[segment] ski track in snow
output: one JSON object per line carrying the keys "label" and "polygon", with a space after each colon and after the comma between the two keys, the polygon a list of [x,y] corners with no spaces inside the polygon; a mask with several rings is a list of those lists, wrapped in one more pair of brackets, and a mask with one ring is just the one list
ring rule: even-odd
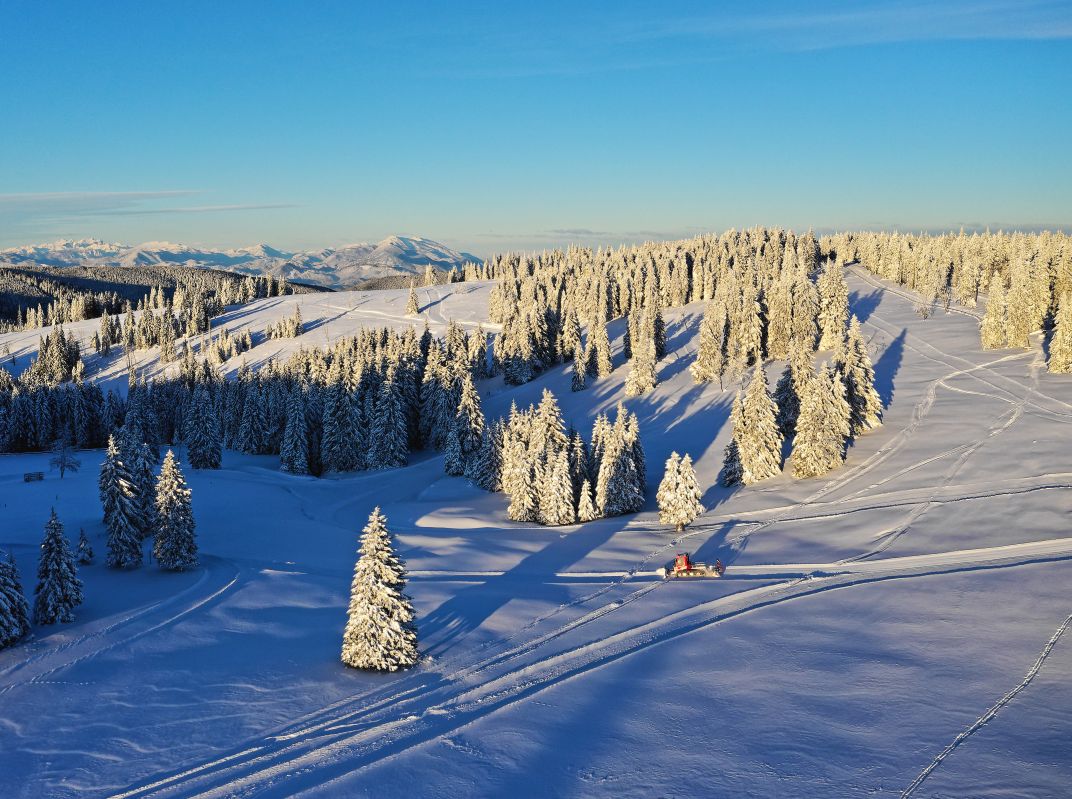
{"label": "ski track in snow", "polygon": [[1000,710],[1006,706],[1034,680],[1041,670],[1046,660],[1060,639],[1072,624],[1072,615],[1069,615],[1048,641],[1038,657],[1019,684],[1003,696],[981,716],[962,732],[926,766],[901,794],[901,799],[908,799],[925,781],[936,768],[971,736],[995,717]]}
{"label": "ski track in snow", "polygon": [[[118,648],[170,625],[193,613],[218,603],[241,579],[240,573],[234,570],[231,563],[215,558],[206,558],[207,563],[200,578],[192,585],[175,595],[153,603],[137,610],[110,624],[83,634],[65,643],[46,648],[0,673],[0,696],[20,687],[43,682],[60,671]],[[122,636],[109,637],[117,631],[123,631]],[[202,592],[206,586],[211,590],[207,595]]]}

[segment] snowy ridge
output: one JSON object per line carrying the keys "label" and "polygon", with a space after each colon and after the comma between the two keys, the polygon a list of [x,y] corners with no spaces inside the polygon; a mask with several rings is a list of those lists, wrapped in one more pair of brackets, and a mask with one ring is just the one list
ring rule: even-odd
{"label": "snowy ridge", "polygon": [[420,237],[391,236],[377,243],[356,243],[337,248],[292,252],[280,250],[263,243],[242,248],[215,250],[157,241],[133,245],[109,243],[94,239],[58,241],[46,244],[17,247],[0,250],[0,263],[31,263],[52,266],[152,266],[162,264],[224,269],[252,275],[270,275],[331,288],[351,288],[372,279],[395,275],[420,275],[429,266],[441,272],[481,261],[476,256],[456,251],[440,243]]}

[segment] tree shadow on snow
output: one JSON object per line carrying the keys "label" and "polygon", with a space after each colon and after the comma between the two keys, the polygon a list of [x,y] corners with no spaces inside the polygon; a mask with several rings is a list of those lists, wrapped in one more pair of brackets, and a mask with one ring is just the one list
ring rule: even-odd
{"label": "tree shadow on snow", "polygon": [[[462,589],[420,620],[422,635],[427,642],[427,654],[440,658],[509,602],[515,600],[536,600],[555,605],[566,604],[574,598],[566,585],[555,583],[556,575],[582,560],[622,530],[633,515],[628,515],[599,521],[572,528],[561,528],[561,534],[552,538],[540,549],[528,555],[501,575],[490,576],[478,584]],[[543,528],[534,535],[553,534],[556,528]]]}
{"label": "tree shadow on snow", "polygon": [[903,328],[900,334],[888,344],[878,361],[874,362],[875,382],[875,387],[879,394],[884,408],[888,408],[892,403],[894,392],[894,381],[903,360],[907,328]]}
{"label": "tree shadow on snow", "polygon": [[882,291],[877,289],[867,294],[864,294],[858,291],[853,291],[850,295],[850,309],[857,317],[861,323],[866,322],[871,315],[881,302],[882,296]]}

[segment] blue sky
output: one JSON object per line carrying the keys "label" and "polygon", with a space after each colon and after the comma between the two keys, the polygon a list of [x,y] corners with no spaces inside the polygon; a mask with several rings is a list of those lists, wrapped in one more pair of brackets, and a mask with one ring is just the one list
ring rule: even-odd
{"label": "blue sky", "polygon": [[606,3],[130,2],[0,2],[0,246],[88,236],[131,242],[166,239],[220,247],[267,242],[284,249],[329,246],[396,233],[427,236],[483,256],[499,250],[665,238],[759,223],[804,229],[1072,226],[1072,3],[1028,0],[981,2],[610,2]]}

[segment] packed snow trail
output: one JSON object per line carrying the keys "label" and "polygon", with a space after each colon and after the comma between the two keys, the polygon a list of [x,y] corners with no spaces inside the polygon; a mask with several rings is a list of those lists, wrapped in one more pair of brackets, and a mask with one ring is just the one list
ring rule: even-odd
{"label": "packed snow trail", "polygon": [[939,765],[971,736],[995,717],[1000,710],[1006,706],[1036,678],[1047,659],[1059,640],[1072,624],[1072,615],[1069,615],[1048,641],[1040,654],[1021,682],[993,705],[981,716],[959,735],[928,764],[901,794],[901,799],[909,799]]}
{"label": "packed snow trail", "polygon": [[470,678],[486,668],[434,681],[427,691],[409,692],[333,720],[323,720],[307,728],[273,736],[212,761],[113,795],[113,799],[161,795],[234,796],[287,796],[286,780],[303,775],[303,789],[354,771],[441,736],[542,691],[649,648],[746,613],[827,591],[878,582],[975,570],[997,569],[1049,561],[1072,560],[1072,537],[1037,542],[843,564],[805,564],[797,568],[815,567],[797,579],[747,590],[694,605],[661,618],[542,655],[473,684]]}
{"label": "packed snow trail", "polygon": [[55,645],[44,644],[40,652],[16,663],[0,673],[0,695],[20,687],[43,681],[60,671],[156,632],[191,614],[218,603],[239,584],[243,576],[233,565],[207,556],[203,561],[203,572],[197,582],[175,595],[134,610],[121,618],[98,629],[92,629],[63,644]]}

